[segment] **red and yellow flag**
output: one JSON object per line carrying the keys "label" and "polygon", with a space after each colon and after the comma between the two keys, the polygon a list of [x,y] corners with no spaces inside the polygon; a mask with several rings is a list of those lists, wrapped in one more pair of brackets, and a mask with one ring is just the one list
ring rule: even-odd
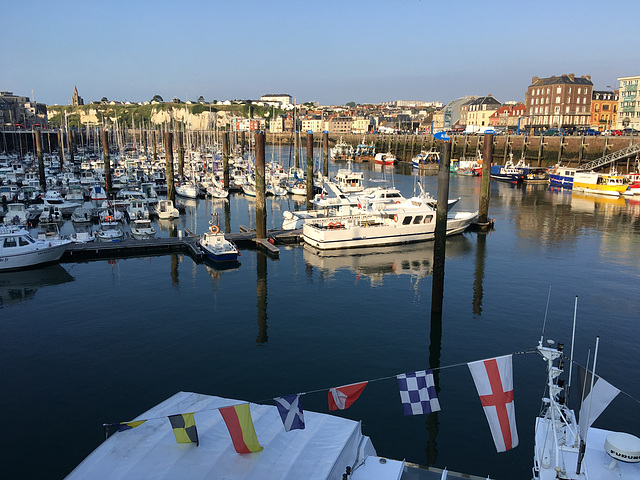
{"label": "red and yellow flag", "polygon": [[259,445],[256,433],[252,421],[249,403],[234,406],[221,408],[219,410],[227,426],[235,449],[237,453],[249,453],[262,451],[263,447]]}

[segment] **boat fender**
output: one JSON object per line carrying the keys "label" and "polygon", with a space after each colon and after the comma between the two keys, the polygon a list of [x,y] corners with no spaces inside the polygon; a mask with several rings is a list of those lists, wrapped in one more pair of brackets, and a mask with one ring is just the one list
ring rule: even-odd
{"label": "boat fender", "polygon": [[212,225],[210,228],[210,232],[213,234],[217,234],[219,230],[217,226],[216,225]]}
{"label": "boat fender", "polygon": [[394,222],[398,222],[398,215],[394,215]]}
{"label": "boat fender", "polygon": [[395,201],[395,204],[399,204],[402,202],[399,201]]}

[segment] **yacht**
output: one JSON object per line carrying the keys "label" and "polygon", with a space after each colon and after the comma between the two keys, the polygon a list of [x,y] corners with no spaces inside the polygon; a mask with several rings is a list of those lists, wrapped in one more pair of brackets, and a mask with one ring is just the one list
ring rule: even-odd
{"label": "yacht", "polygon": [[70,216],[73,211],[80,206],[80,203],[72,202],[67,202],[62,196],[59,191],[53,190],[48,190],[43,198],[44,205],[55,206],[61,211],[63,215]]}
{"label": "yacht", "polygon": [[180,214],[178,209],[174,207],[173,202],[167,199],[162,199],[164,200],[159,200],[155,211],[159,218],[163,220],[166,219],[173,219],[178,218]]}

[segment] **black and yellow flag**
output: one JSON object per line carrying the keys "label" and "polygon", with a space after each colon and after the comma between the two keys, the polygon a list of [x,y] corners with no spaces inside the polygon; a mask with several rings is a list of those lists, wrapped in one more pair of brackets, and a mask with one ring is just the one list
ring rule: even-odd
{"label": "black and yellow flag", "polygon": [[176,440],[179,443],[196,443],[196,446],[199,446],[199,440],[194,418],[194,413],[185,413],[170,416],[168,417],[171,423]]}
{"label": "black and yellow flag", "polygon": [[112,424],[112,426],[116,426],[119,432],[124,431],[135,428],[142,424],[143,423],[147,421],[145,420],[141,420],[139,421],[124,422],[122,423]]}

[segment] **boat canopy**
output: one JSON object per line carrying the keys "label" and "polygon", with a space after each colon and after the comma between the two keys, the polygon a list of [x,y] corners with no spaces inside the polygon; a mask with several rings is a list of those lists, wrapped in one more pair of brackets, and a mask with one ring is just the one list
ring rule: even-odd
{"label": "boat canopy", "polygon": [[[352,467],[363,462],[368,455],[375,456],[375,450],[369,438],[362,434],[359,422],[331,415],[304,411],[305,429],[286,432],[276,406],[250,404],[250,410],[258,440],[264,451],[239,455],[234,449],[229,433],[218,408],[246,403],[236,400],[187,392],[179,392],[141,415],[134,420],[150,419],[136,428],[114,433],[67,476],[67,480],[84,479],[164,479],[187,478],[191,480],[218,478],[233,479],[340,479],[348,466]],[[200,445],[177,443],[167,415],[195,412],[195,420]],[[396,478],[400,477],[404,462],[397,462],[398,474]]]}

